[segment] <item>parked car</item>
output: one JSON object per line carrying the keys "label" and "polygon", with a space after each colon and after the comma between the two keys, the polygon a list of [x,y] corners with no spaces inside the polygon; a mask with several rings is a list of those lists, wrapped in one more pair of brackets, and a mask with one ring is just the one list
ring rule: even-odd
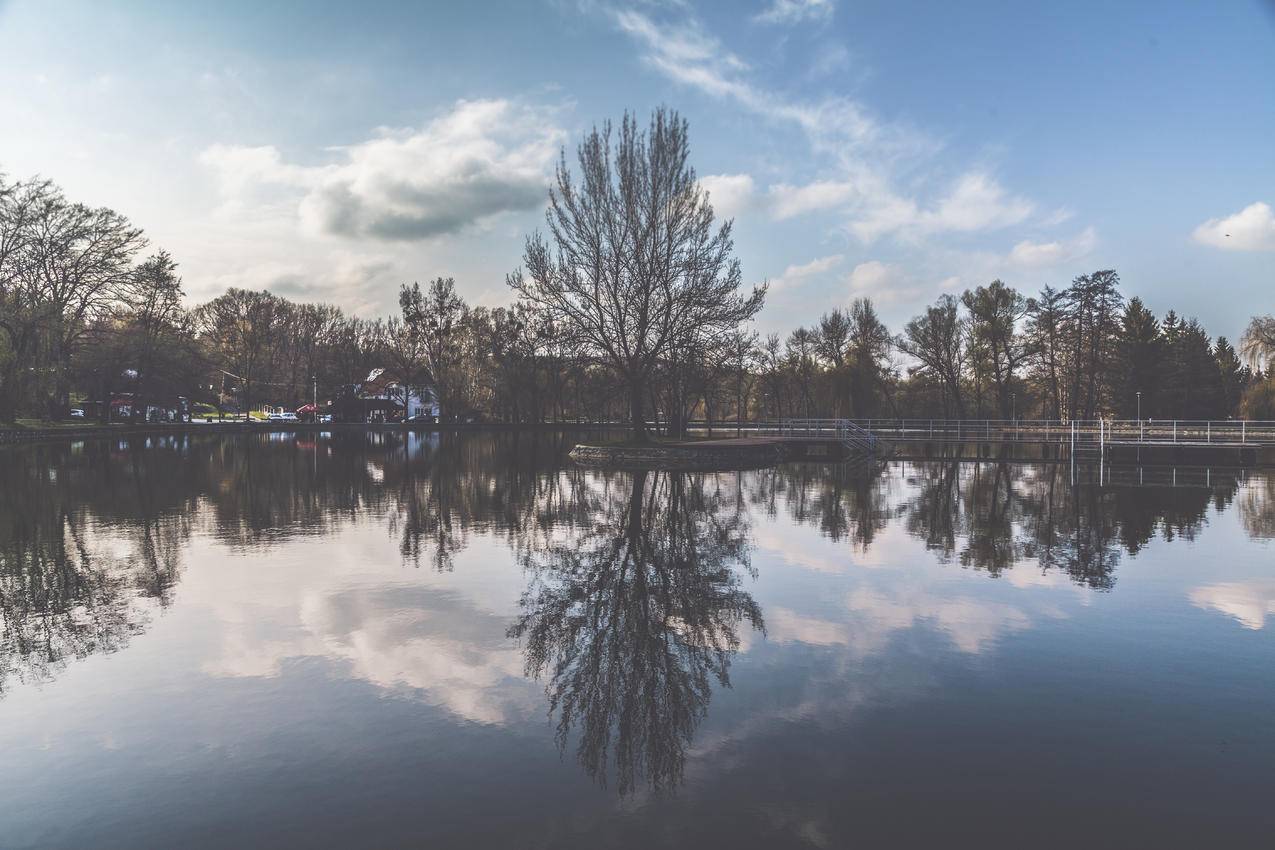
{"label": "parked car", "polygon": [[416,423],[435,424],[438,418],[433,415],[428,413],[418,413],[408,418],[406,421],[412,423]]}
{"label": "parked car", "polygon": [[75,419],[85,419],[85,413],[83,409],[73,408],[69,412],[70,418]]}
{"label": "parked car", "polygon": [[299,420],[295,412],[284,412],[282,413],[273,413],[268,416],[268,421],[275,422],[296,422]]}

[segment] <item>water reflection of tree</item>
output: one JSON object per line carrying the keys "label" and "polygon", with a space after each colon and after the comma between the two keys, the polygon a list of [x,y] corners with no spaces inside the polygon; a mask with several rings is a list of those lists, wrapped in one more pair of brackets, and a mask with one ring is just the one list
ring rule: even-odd
{"label": "water reflection of tree", "polygon": [[[892,519],[901,516],[906,530],[942,559],[997,576],[1024,559],[1034,559],[1042,569],[1062,571],[1077,583],[1100,589],[1111,588],[1121,556],[1136,553],[1156,537],[1193,539],[1207,523],[1209,508],[1223,512],[1237,496],[1234,482],[1219,475],[1211,486],[1111,486],[1109,472],[1102,481],[1097,466],[1071,467],[1057,464],[1023,464],[995,460],[972,463],[949,457],[906,464],[903,469],[912,494],[901,504],[892,504],[894,474],[882,475],[881,467],[846,464],[792,464],[754,474],[749,487],[750,502],[773,516],[782,508],[797,522],[813,524],[834,540],[848,539],[866,550]],[[1244,489],[1240,508],[1251,534],[1275,532],[1275,487],[1264,479],[1268,492],[1253,484]]]}
{"label": "water reflection of tree", "polygon": [[794,463],[756,472],[751,476],[748,498],[751,503],[773,518],[782,506],[796,522],[818,526],[821,532],[834,540],[848,540],[865,550],[871,545],[879,532],[889,524],[892,514],[888,504],[889,481],[879,474],[882,468],[879,463]]}
{"label": "water reflection of tree", "polygon": [[10,680],[39,681],[55,675],[69,660],[118,649],[145,626],[154,609],[170,605],[181,573],[181,555],[193,532],[205,533],[233,547],[258,550],[288,536],[329,534],[338,526],[368,515],[388,516],[390,533],[400,536],[405,559],[427,552],[444,568],[472,529],[499,530],[519,540],[537,526],[546,531],[561,519],[557,506],[581,507],[552,491],[563,487],[562,477],[552,475],[566,451],[566,435],[440,435],[336,432],[322,435],[256,434],[233,438],[172,435],[51,444],[0,450],[0,693]]}
{"label": "water reflection of tree", "polygon": [[577,758],[588,774],[604,786],[612,775],[621,795],[644,784],[657,790],[676,786],[682,778],[686,749],[708,706],[714,682],[727,687],[730,659],[739,646],[738,630],[742,621],[763,629],[761,610],[740,584],[739,566],[749,571],[749,524],[737,476],[702,476],[662,472],[638,472],[631,477],[573,478],[572,497],[586,508],[589,521],[571,525],[548,546],[522,546],[521,558],[531,580],[521,602],[522,614],[509,633],[524,642],[529,675],[549,677],[546,688],[560,746],[566,747],[573,730],[578,730]]}
{"label": "water reflection of tree", "polygon": [[55,676],[69,661],[120,648],[146,625],[152,607],[169,605],[180,570],[179,552],[191,529],[184,515],[185,491],[166,471],[183,447],[177,442],[156,447],[148,457],[130,458],[104,442],[74,449],[69,444],[5,452],[0,467],[0,693],[12,681],[39,682]]}
{"label": "water reflection of tree", "polygon": [[395,501],[390,516],[390,533],[399,537],[402,558],[418,566],[427,556],[435,570],[452,570],[454,556],[467,546],[470,532],[477,529],[503,534],[514,544],[536,529],[549,530],[561,520],[560,512],[578,508],[569,496],[570,473],[557,473],[570,444],[562,434],[520,434],[515,432],[474,439],[447,437],[416,452],[391,453],[385,472],[385,484]]}
{"label": "water reflection of tree", "polygon": [[1275,539],[1275,474],[1267,474],[1249,479],[1242,488],[1239,501],[1240,518],[1246,531],[1251,537],[1259,539]]}
{"label": "water reflection of tree", "polygon": [[1034,559],[1042,570],[1061,570],[1078,583],[1098,589],[1110,588],[1122,554],[1135,554],[1157,536],[1194,538],[1206,523],[1210,506],[1222,511],[1234,495],[1234,488],[1112,486],[1102,481],[1097,466],[1070,467],[1055,464],[963,463],[953,461],[915,463],[912,478],[917,490],[907,505],[906,528],[944,558],[954,559],[965,566],[997,575],[1024,559]]}

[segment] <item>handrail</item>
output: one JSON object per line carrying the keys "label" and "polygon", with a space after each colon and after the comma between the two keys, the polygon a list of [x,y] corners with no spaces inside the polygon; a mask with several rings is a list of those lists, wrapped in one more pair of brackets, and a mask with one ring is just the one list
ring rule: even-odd
{"label": "handrail", "polygon": [[[1083,420],[1028,420],[860,419],[792,418],[775,421],[756,421],[741,423],[713,422],[713,428],[735,428],[754,434],[780,434],[833,437],[860,440],[884,438],[894,440],[938,442],[1008,442],[1063,443],[1085,449],[1112,444],[1140,444],[1250,446],[1275,443],[1275,421],[1233,420],[1131,420],[1109,419]],[[691,427],[704,427],[709,423],[690,423]]]}

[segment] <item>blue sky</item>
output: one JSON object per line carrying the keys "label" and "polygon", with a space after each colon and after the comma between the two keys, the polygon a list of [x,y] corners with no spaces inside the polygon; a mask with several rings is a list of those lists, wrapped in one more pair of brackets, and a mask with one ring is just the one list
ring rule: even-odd
{"label": "blue sky", "polygon": [[293,298],[330,300],[364,316],[393,310],[398,283],[450,274],[473,304],[505,304],[504,274],[518,265],[523,236],[542,222],[545,188],[557,151],[595,123],[666,103],[691,122],[694,165],[722,213],[735,216],[737,250],[749,281],[771,280],[773,291],[758,324],[763,331],[785,331],[859,295],[871,295],[895,328],[937,296],[1000,278],[1028,293],[1109,266],[1154,309],[1198,316],[1212,332],[1236,337],[1251,314],[1275,309],[1275,10],[1266,0],[1224,3],[896,3],[841,0],[767,0],[714,4],[551,0],[485,4],[0,2],[0,168],[14,177],[40,173],[56,180],[74,197],[127,213],[180,262],[190,300],[205,300],[229,285],[264,287]]}

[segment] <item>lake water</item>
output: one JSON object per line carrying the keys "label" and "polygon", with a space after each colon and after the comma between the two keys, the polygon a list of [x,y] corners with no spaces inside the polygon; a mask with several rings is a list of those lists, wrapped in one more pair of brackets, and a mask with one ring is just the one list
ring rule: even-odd
{"label": "lake water", "polygon": [[0,848],[948,847],[1272,847],[1275,837],[1275,478],[1259,471],[1120,469],[943,461],[798,465],[735,474],[605,473],[571,467],[569,434],[406,435],[391,433],[109,440],[0,449]]}

